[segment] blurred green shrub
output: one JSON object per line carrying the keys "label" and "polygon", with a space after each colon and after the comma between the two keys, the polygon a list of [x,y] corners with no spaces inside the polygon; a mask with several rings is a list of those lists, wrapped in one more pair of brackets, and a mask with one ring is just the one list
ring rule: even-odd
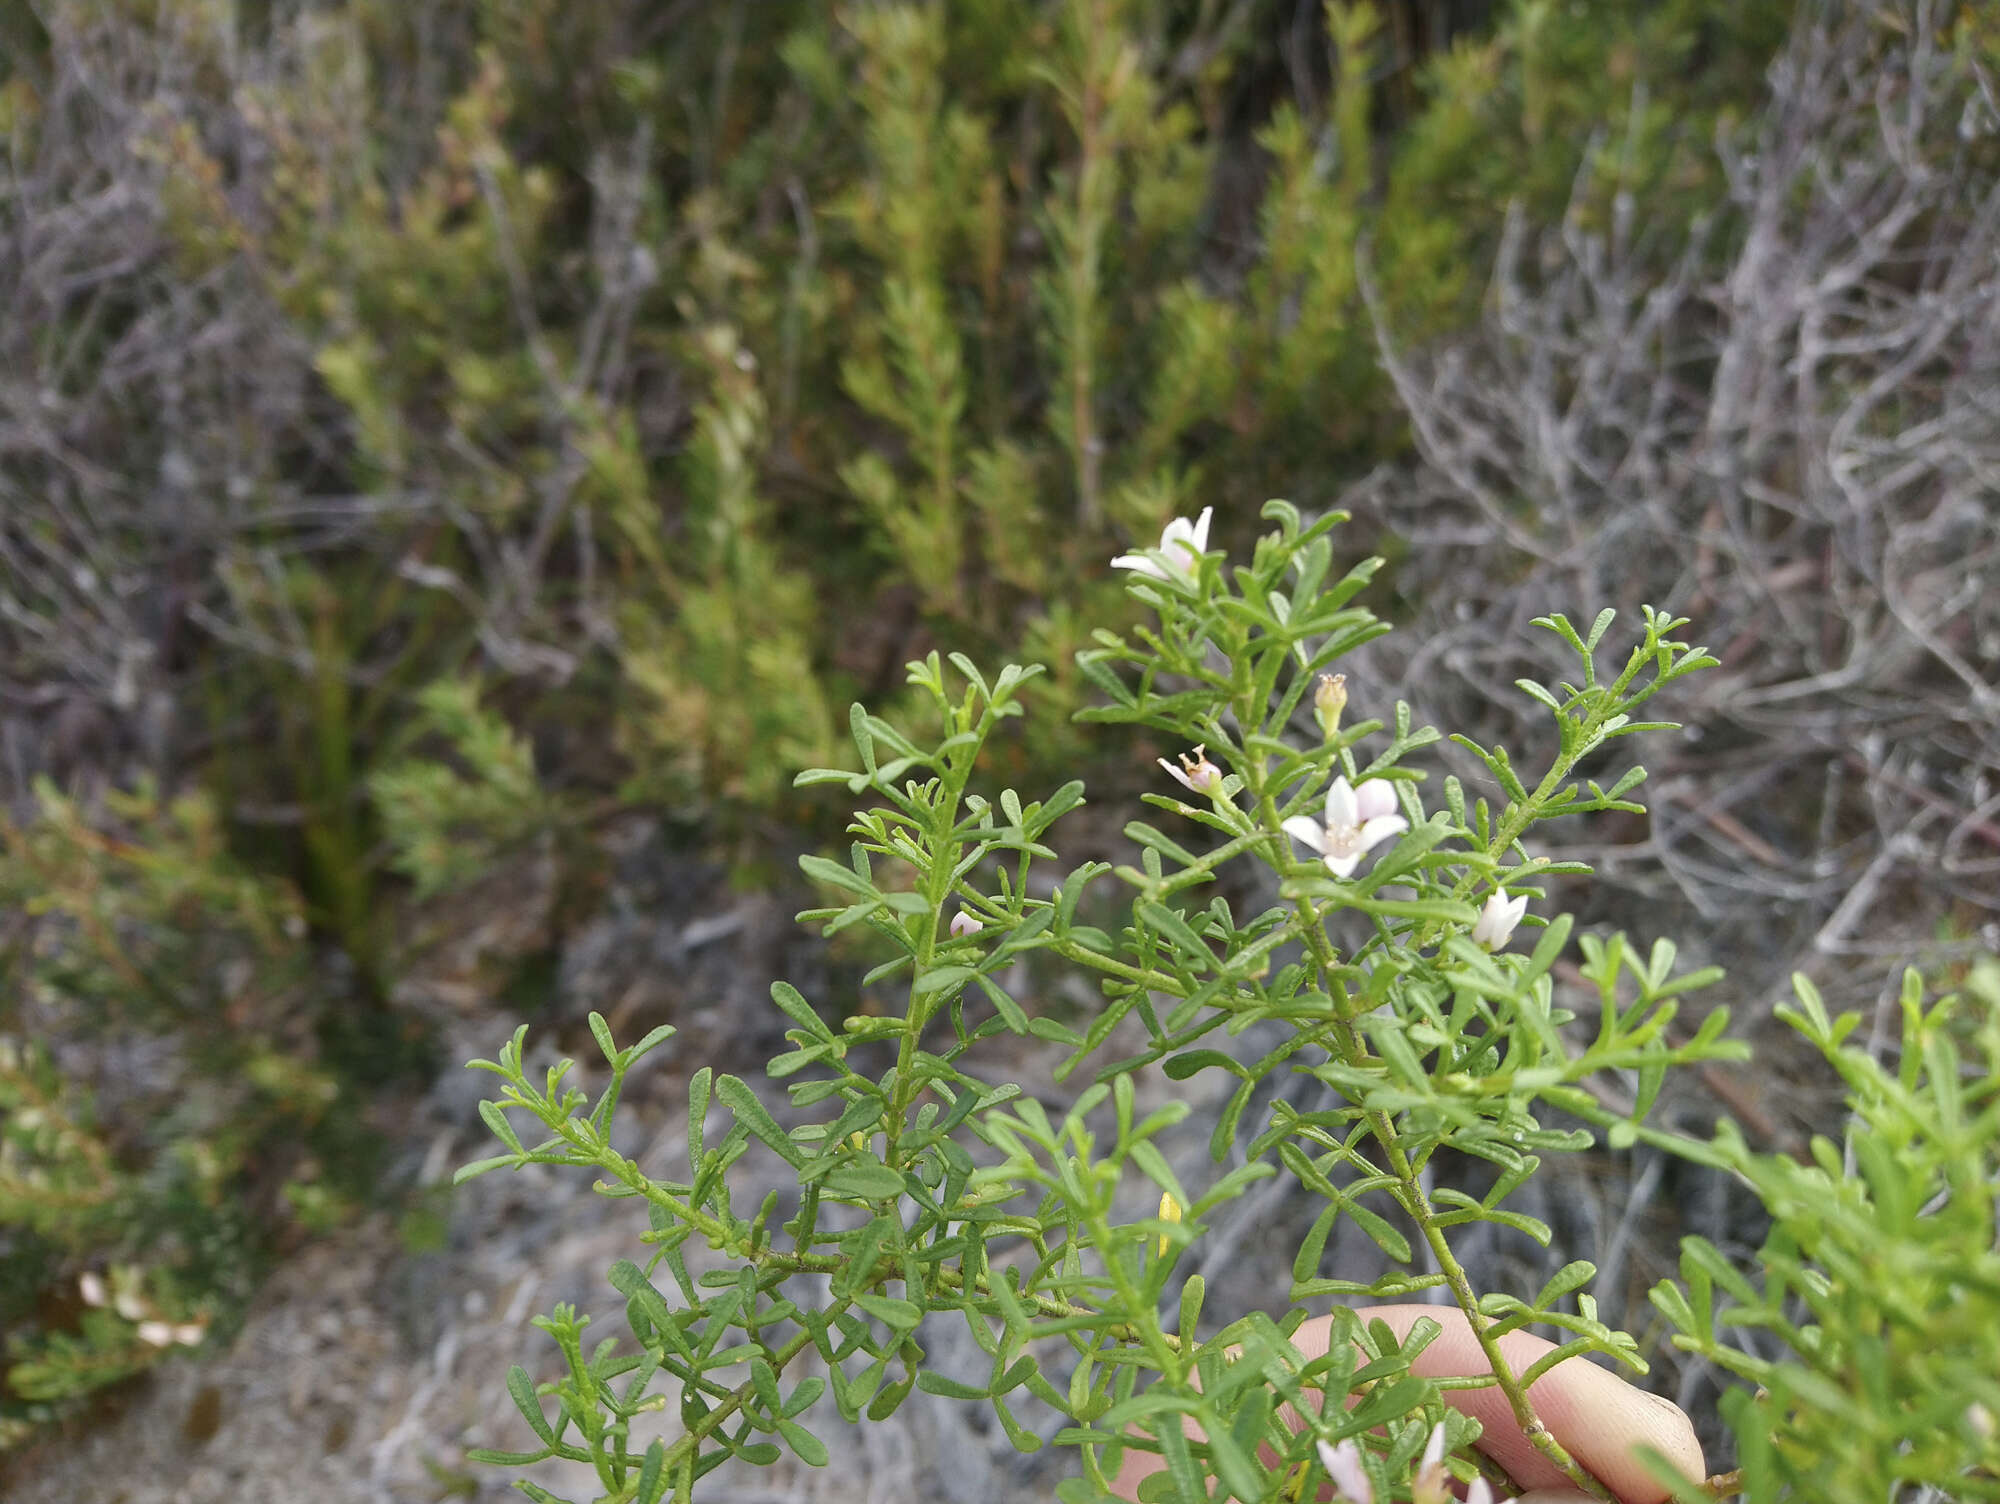
{"label": "blurred green shrub", "polygon": [[[588,674],[639,798],[703,812],[783,803],[781,768],[826,756],[838,704],[895,689],[895,669],[943,628],[983,653],[1058,648],[1078,609],[1118,608],[1101,563],[1125,541],[1212,503],[1228,528],[1270,494],[1321,495],[1401,447],[1402,417],[1377,369],[1356,259],[1378,265],[1386,316],[1403,328],[1443,328],[1466,313],[1506,206],[1561,212],[1583,167],[1595,185],[1572,213],[1636,192],[1697,207],[1712,176],[1712,122],[1751,98],[1790,8],[1617,2],[1578,16],[1545,3],[1521,6],[1487,29],[1423,32],[1401,7],[1330,4],[1323,36],[1301,55],[1238,12],[1121,0],[987,0],[967,7],[822,5],[704,6],[663,34],[640,5],[456,7],[442,30],[378,0],[273,16],[269,68],[238,98],[154,126],[170,233],[190,268],[236,262],[292,324],[345,428],[331,476],[372,500],[367,540],[310,562],[344,604],[332,639],[308,645],[317,671],[376,686],[313,722],[340,754],[287,758],[329,784],[342,757],[358,772],[393,735],[358,712],[475,663],[546,691]],[[346,943],[380,965],[364,877],[371,845],[345,801],[315,788],[307,886]],[[1028,762],[1063,766],[1077,751],[1061,714],[1041,716]],[[1074,677],[1037,691],[1074,709]]]}
{"label": "blurred green shrub", "polygon": [[97,817],[45,785],[31,820],[0,820],[0,911],[9,915],[0,942],[0,1324],[8,1333],[0,1381],[0,1442],[14,1440],[88,1395],[235,1321],[260,1268],[304,1220],[291,1206],[310,1200],[338,1213],[351,1208],[368,1160],[352,1154],[358,1130],[335,1077],[314,1063],[316,1011],[299,898],[286,883],[250,872],[229,854],[214,804],[197,794],[166,802],[149,789],[106,795]]}

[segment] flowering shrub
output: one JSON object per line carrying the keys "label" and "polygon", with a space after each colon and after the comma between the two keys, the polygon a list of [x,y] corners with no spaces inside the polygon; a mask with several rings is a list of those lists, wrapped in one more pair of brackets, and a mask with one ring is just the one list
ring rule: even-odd
{"label": "flowering shrub", "polygon": [[[561,1065],[531,1078],[522,1029],[485,1069],[503,1082],[482,1113],[505,1150],[460,1175],[541,1163],[592,1168],[607,1194],[645,1203],[647,1260],[612,1267],[634,1343],[583,1346],[584,1317],[565,1305],[537,1322],[559,1345],[568,1373],[540,1391],[518,1366],[508,1384],[538,1445],[487,1459],[519,1467],[558,1457],[594,1467],[607,1500],[683,1498],[722,1461],[826,1460],[804,1417],[823,1392],[848,1421],[886,1418],[914,1388],[988,1405],[1020,1447],[1041,1444],[1014,1412],[1026,1397],[1070,1418],[1054,1439],[1080,1456],[1066,1504],[1108,1497],[1128,1452],[1156,1453],[1164,1468],[1142,1499],[1311,1498],[1328,1479],[1349,1499],[1442,1489],[1443,1473],[1507,1493],[1515,1482],[1467,1450],[1479,1429],[1411,1366],[1440,1326],[1422,1320],[1401,1339],[1336,1305],[1328,1351],[1311,1359],[1292,1341],[1312,1302],[1441,1291],[1472,1326],[1508,1410],[1555,1471],[1608,1498],[1536,1416],[1529,1386],[1558,1362],[1587,1352],[1642,1370],[1637,1341],[1599,1321],[1581,1261],[1526,1298],[1476,1290],[1454,1250],[1454,1229],[1498,1221],[1547,1242],[1549,1229],[1505,1204],[1548,1155],[1643,1139],[1718,1158],[1645,1122],[1670,1066],[1741,1056],[1717,1008],[1679,1042],[1668,1032],[1682,996],[1717,973],[1673,974],[1670,945],[1645,959],[1620,936],[1578,942],[1599,1005],[1593,1029],[1556,1004],[1550,970],[1571,945],[1570,917],[1527,913],[1545,875],[1579,868],[1530,856],[1522,840],[1539,821],[1586,810],[1636,810],[1637,766],[1603,785],[1575,771],[1614,740],[1660,726],[1636,715],[1658,691],[1713,660],[1673,638],[1681,622],[1647,609],[1641,638],[1614,673],[1598,669],[1611,612],[1582,634],[1560,615],[1541,622],[1575,651],[1577,683],[1521,686],[1556,718],[1561,753],[1530,785],[1501,748],[1465,743],[1493,775],[1490,797],[1448,779],[1428,802],[1419,755],[1439,734],[1396,713],[1340,727],[1347,689],[1330,666],[1388,628],[1355,602],[1378,560],[1332,579],[1334,513],[1313,522],[1274,501],[1247,567],[1204,551],[1207,521],[1170,525],[1159,549],[1119,559],[1155,621],[1126,636],[1100,630],[1077,666],[1103,697],[1081,720],[1145,725],[1199,745],[1171,774],[1189,797],[1146,796],[1170,824],[1130,823],[1135,865],[1087,862],[1050,881],[1052,828],[1084,801],[1078,781],[1036,799],[976,788],[981,752],[1038,670],[1009,665],[991,680],[960,654],[911,664],[911,682],[936,709],[939,734],[925,740],[855,706],[856,770],[809,769],[797,781],[865,795],[848,860],[803,859],[831,902],[802,916],[831,933],[870,930],[887,957],[868,980],[905,989],[900,1011],[831,1021],[784,981],[771,988],[794,1045],[767,1068],[791,1095],[787,1127],[742,1079],[701,1069],[690,1082],[686,1176],[655,1178],[612,1145],[612,1121],[628,1072],[670,1029],[623,1047],[592,1017],[610,1075],[594,1102]],[[1219,1207],[1282,1171],[1327,1203],[1296,1255],[1290,1310],[1202,1329],[1203,1281],[1175,1269]],[[1157,1141],[1190,1110],[1179,1100],[1142,1114],[1138,1085],[1158,1070],[1174,1081],[1219,1071],[1238,1081],[1211,1137],[1216,1175],[1191,1185],[1174,1172]],[[1035,1097],[979,1073],[982,1045],[1009,1032],[1064,1050],[1066,1078],[1118,1037],[1122,1049],[1056,1118]],[[1074,1024],[1033,1009],[1009,987],[1028,958],[1092,976],[1102,1006]],[[924,1322],[950,1313],[992,1359],[984,1383],[963,1383],[925,1367]],[[796,1198],[746,1215],[732,1202],[729,1171],[756,1144],[796,1172]],[[1335,1219],[1362,1227],[1394,1267],[1368,1284],[1327,1276],[1320,1261]],[[1267,868],[1280,901],[1253,914],[1196,894],[1238,863]],[[1253,1121],[1258,1084],[1291,1070],[1317,1077],[1332,1105],[1308,1113],[1277,1098]],[[1487,1162],[1497,1177],[1483,1199],[1433,1183],[1432,1164],[1447,1150]],[[1562,1340],[1529,1365],[1511,1363],[1499,1339],[1530,1324],[1556,1327]],[[1283,1042],[1252,1059],[1224,1047],[1260,1021],[1283,1025]],[[1588,1083],[1614,1070],[1639,1082],[1628,1111],[1613,1111]],[[1160,1194],[1158,1215],[1130,1218],[1120,1189],[1140,1179]],[[1116,929],[1091,924],[1108,877],[1125,892]],[[680,1434],[642,1441],[643,1416],[666,1406]],[[688,1255],[704,1247],[722,1264],[697,1275]],[[1505,948],[1525,923],[1535,944]]]}

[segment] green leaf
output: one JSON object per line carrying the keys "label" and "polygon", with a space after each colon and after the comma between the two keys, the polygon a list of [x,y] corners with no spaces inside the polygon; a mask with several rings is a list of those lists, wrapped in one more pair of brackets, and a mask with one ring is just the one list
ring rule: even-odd
{"label": "green leaf", "polygon": [[785,1442],[802,1461],[813,1467],[824,1467],[828,1460],[828,1453],[824,1443],[812,1433],[796,1422],[786,1418],[779,1418],[778,1428]]}
{"label": "green leaf", "polygon": [[601,1014],[594,1010],[588,1014],[588,1025],[599,1048],[608,1062],[616,1064],[618,1055],[608,1024]]}
{"label": "green leaf", "polygon": [[1197,1412],[1198,1420],[1207,1436],[1210,1455],[1219,1479],[1244,1504],[1257,1504],[1263,1496],[1262,1481],[1259,1473],[1223,1423],[1206,1405]]}
{"label": "green leaf", "polygon": [[1164,937],[1191,959],[1204,963],[1213,963],[1214,957],[1208,946],[1188,925],[1180,914],[1158,903],[1142,901],[1134,905],[1135,917]]}
{"label": "green leaf", "polygon": [[454,1173],[452,1184],[458,1185],[496,1169],[517,1167],[519,1161],[514,1154],[484,1158],[461,1166]]}
{"label": "green leaf", "polygon": [[657,1438],[650,1443],[644,1456],[636,1486],[635,1504],[657,1504],[664,1493],[668,1480],[664,1472],[665,1450],[663,1443]]}
{"label": "green leaf", "polygon": [[711,1094],[712,1072],[710,1067],[702,1066],[688,1083],[688,1151],[692,1175],[699,1177],[705,1149],[705,1125]]}
{"label": "green leaf", "polygon": [[505,1381],[510,1394],[523,1416],[538,1437],[551,1446],[556,1445],[556,1434],[543,1411],[533,1383],[525,1368],[517,1364],[510,1367]]}
{"label": "green leaf", "polygon": [[870,1200],[888,1199],[902,1195],[906,1189],[903,1176],[885,1164],[864,1161],[843,1166],[827,1175],[823,1183],[832,1194]]}
{"label": "green leaf", "polygon": [[923,1313],[915,1303],[906,1300],[863,1292],[854,1297],[857,1306],[900,1333],[912,1331],[921,1323]]}
{"label": "green leaf", "polygon": [[785,1134],[754,1093],[741,1079],[731,1075],[724,1075],[716,1082],[716,1092],[743,1127],[782,1157],[795,1169],[802,1168],[808,1161],[808,1155]]}
{"label": "green leaf", "polygon": [[1579,1260],[1568,1263],[1547,1282],[1531,1303],[1534,1311],[1545,1311],[1567,1295],[1584,1287],[1596,1276],[1596,1266],[1588,1261]]}
{"label": "green leaf", "polygon": [[478,1106],[479,1114],[490,1130],[517,1155],[525,1155],[525,1150],[515,1130],[499,1105],[489,1100],[481,1100]]}
{"label": "green leaf", "polygon": [[816,1040],[831,1041],[834,1037],[829,1028],[803,996],[791,985],[782,981],[774,981],[770,988],[770,994],[776,1004],[785,1015]]}
{"label": "green leaf", "polygon": [[820,856],[808,854],[799,858],[799,866],[810,877],[827,885],[841,888],[862,897],[879,899],[881,895],[873,883],[846,867]]}
{"label": "green leaf", "polygon": [[846,1261],[833,1277],[832,1283],[835,1294],[853,1299],[873,1276],[884,1246],[895,1239],[900,1229],[896,1222],[885,1216],[877,1216],[864,1226],[841,1237],[840,1246]]}
{"label": "green leaf", "polygon": [[1242,1079],[1247,1079],[1248,1073],[1242,1065],[1231,1056],[1215,1050],[1196,1050],[1169,1057],[1162,1064],[1162,1070],[1169,1079],[1177,1081],[1185,1080],[1208,1068],[1222,1069]]}
{"label": "green leaf", "polygon": [[964,1384],[927,1369],[918,1373],[918,1387],[926,1393],[957,1400],[984,1400],[990,1397],[991,1386],[977,1387]]}

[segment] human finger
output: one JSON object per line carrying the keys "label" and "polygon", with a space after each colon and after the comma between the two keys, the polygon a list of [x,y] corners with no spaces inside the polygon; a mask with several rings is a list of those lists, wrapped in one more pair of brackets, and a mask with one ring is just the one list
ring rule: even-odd
{"label": "human finger", "polygon": [[[1699,1480],[1706,1473],[1702,1450],[1687,1416],[1671,1403],[1640,1390],[1608,1370],[1579,1357],[1565,1360],[1536,1381],[1528,1394],[1537,1414],[1572,1457],[1625,1504],[1663,1504],[1671,1495],[1639,1461],[1639,1449],[1651,1447],[1687,1478]],[[1481,1450],[1500,1465],[1537,1500],[1584,1499],[1520,1431],[1504,1396],[1495,1388],[1445,1391],[1445,1401],[1482,1422]],[[1490,1372],[1486,1357],[1462,1312],[1451,1306],[1391,1305],[1359,1310],[1364,1321],[1383,1320],[1401,1340],[1420,1318],[1438,1322],[1441,1332],[1412,1362],[1413,1372],[1431,1378],[1470,1376]],[[1525,1331],[1500,1337],[1501,1352],[1515,1372],[1523,1371],[1554,1345]],[[1292,1341],[1309,1358],[1325,1352],[1332,1318],[1320,1318],[1303,1324]]]}

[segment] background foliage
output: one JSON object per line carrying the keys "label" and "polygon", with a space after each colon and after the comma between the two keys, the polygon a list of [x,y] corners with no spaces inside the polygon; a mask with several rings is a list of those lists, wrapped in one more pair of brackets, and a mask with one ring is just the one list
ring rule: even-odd
{"label": "background foliage", "polygon": [[[135,1267],[166,1315],[227,1321],[262,1265],[345,1205],[315,1135],[349,1143],[390,1082],[423,1080],[443,1017],[413,988],[454,890],[530,862],[554,872],[544,949],[508,980],[516,1001],[547,1010],[568,934],[618,886],[608,834],[635,811],[757,884],[831,830],[788,786],[794,767],[829,760],[848,700],[896,708],[902,665],[934,644],[1049,663],[1006,774],[1052,787],[1082,770],[1107,804],[1137,789],[1158,746],[1098,742],[1119,760],[1092,770],[1065,713],[1083,703],[1081,623],[1126,610],[1103,561],[1205,504],[1240,541],[1265,497],[1354,498],[1414,650],[1366,658],[1355,689],[1518,746],[1536,736],[1488,691],[1538,666],[1519,629],[1537,612],[1661,599],[1721,646],[1726,668],[1650,833],[1609,827],[1588,917],[1626,924],[1622,904],[1680,905],[1738,972],[1753,1021],[1800,965],[1855,1004],[1888,1003],[1903,958],[1992,946],[2000,634],[1989,591],[1991,412],[1962,395],[1991,373],[1994,26],[1980,8],[1924,0],[1827,10],[1717,3],[1281,5],[1267,1],[970,0],[945,6],[275,3],[0,0],[0,780],[5,789],[7,1140],[39,1189],[0,1206],[1,1317],[24,1365],[86,1331],[65,1385],[6,1378],[0,1408],[16,1434],[148,1355],[76,1324],[79,1275]],[[1822,1100],[1764,1116],[1765,1147],[1793,1147]],[[57,1183],[96,1211],[50,1214]]]}

